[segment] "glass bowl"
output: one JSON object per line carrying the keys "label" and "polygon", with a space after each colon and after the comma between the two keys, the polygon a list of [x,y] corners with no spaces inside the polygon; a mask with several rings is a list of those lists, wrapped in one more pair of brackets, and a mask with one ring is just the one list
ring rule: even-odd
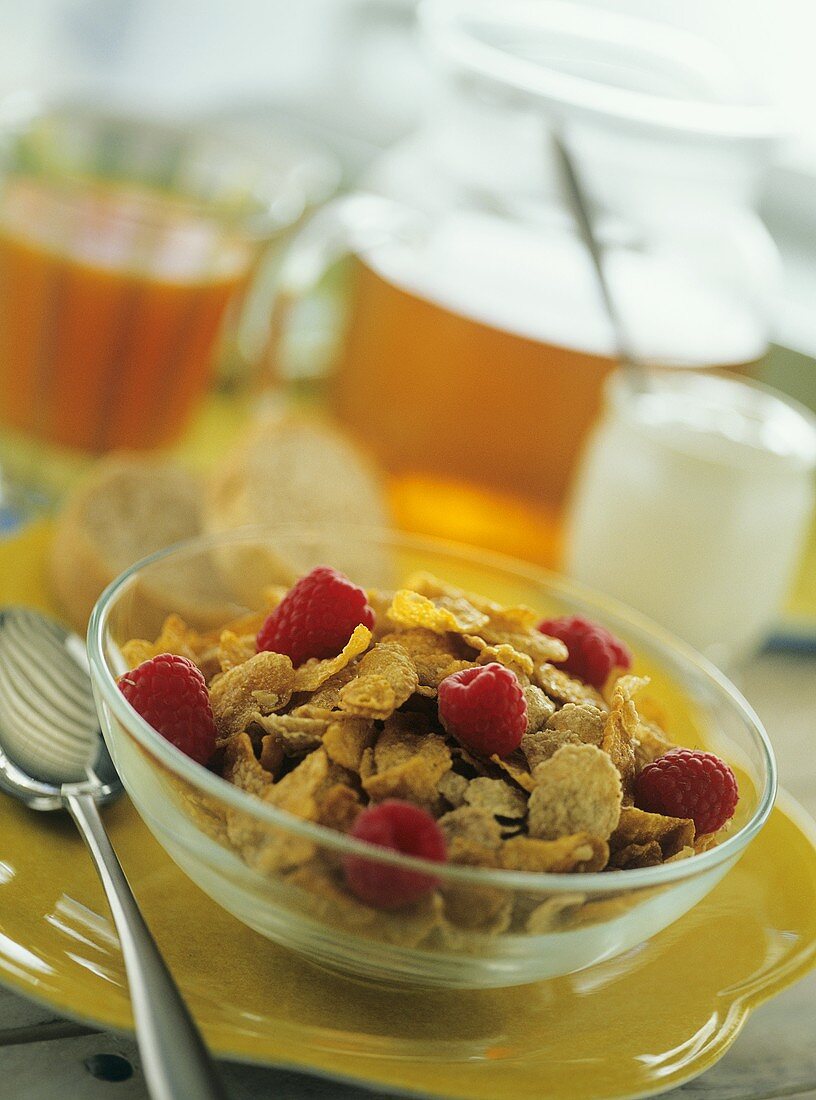
{"label": "glass bowl", "polygon": [[[770,815],[776,788],[775,764],[767,736],[750,706],[712,665],[646,619],[605,598],[530,565],[440,541],[364,528],[253,528],[186,542],[138,563],[108,587],[93,611],[88,640],[91,671],[104,737],[130,797],[152,832],[176,863],[208,895],[251,928],[317,963],[363,980],[446,988],[502,987],[561,976],[618,955],[661,931],[704,897],[731,868]],[[647,868],[601,873],[547,874],[433,864],[388,852],[270,806],[189,759],[148,725],[126,702],[115,681],[127,669],[120,646],[132,637],[155,638],[166,615],[177,611],[196,629],[212,628],[261,603],[263,585],[285,583],[321,561],[342,569],[364,587],[395,587],[415,570],[427,570],[454,584],[507,604],[525,603],[545,615],[582,614],[602,622],[628,643],[636,656],[634,671],[651,677],[646,703],[651,716],[661,715],[669,737],[680,745],[708,747],[729,761],[738,775],[741,798],[731,828],[719,845],[687,859]],[[403,911],[369,909],[345,891],[338,871],[345,853],[364,853],[370,861],[427,871],[439,878],[438,890]],[[272,858],[253,859],[260,846]]]}

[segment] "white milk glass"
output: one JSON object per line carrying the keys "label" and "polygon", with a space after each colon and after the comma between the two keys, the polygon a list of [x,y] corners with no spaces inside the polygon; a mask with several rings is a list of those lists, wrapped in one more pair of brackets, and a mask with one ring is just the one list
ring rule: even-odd
{"label": "white milk glass", "polygon": [[570,575],[637,608],[721,665],[733,665],[758,647],[773,623],[792,580],[814,503],[814,470],[816,466],[816,417],[776,392],[732,376],[670,371],[636,378],[619,371],[607,386],[605,414],[587,443],[575,486],[567,529],[566,566]]}

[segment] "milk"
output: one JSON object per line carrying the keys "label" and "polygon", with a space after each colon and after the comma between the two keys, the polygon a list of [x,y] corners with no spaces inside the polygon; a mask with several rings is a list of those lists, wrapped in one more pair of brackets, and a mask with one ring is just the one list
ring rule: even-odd
{"label": "milk", "polygon": [[631,388],[619,374],[610,388],[606,414],[588,442],[579,471],[568,522],[566,561],[569,574],[637,608],[723,665],[738,661],[760,644],[778,612],[790,584],[813,508],[816,459],[816,423],[811,415],[770,392],[737,379],[676,373],[653,377],[645,392]]}

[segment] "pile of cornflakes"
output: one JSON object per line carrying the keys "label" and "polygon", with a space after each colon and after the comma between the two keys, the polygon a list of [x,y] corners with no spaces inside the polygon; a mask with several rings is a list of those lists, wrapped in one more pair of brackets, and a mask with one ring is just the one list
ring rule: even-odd
{"label": "pile of cornflakes", "polygon": [[[256,632],[286,591],[271,591],[266,609],[202,636],[171,615],[156,642],[130,641],[123,650],[131,667],[165,651],[192,659],[206,677],[219,738],[211,769],[265,803],[304,820],[347,834],[366,807],[390,798],[408,801],[430,812],[445,836],[448,863],[509,871],[576,873],[576,893],[540,896],[457,880],[443,884],[405,913],[374,913],[346,888],[340,854],[310,837],[275,827],[239,810],[202,807],[212,835],[238,852],[248,865],[305,891],[332,920],[359,930],[377,922],[377,934],[407,943],[423,943],[443,929],[450,938],[457,930],[541,932],[603,919],[612,901],[594,901],[580,892],[580,873],[644,868],[683,859],[710,845],[712,837],[696,837],[693,820],[646,812],[633,805],[634,780],[643,767],[673,748],[661,729],[640,717],[635,700],[648,681],[632,674],[613,675],[600,691],[556,666],[568,657],[564,643],[537,630],[538,615],[526,607],[504,607],[420,573],[395,593],[367,592],[377,617],[373,630],[357,625],[341,653],[329,659],[311,659],[297,667],[282,653],[256,651]],[[455,672],[495,662],[513,671],[527,703],[527,727],[519,748],[506,756],[479,757],[447,734],[439,720],[436,698],[440,682]]]}

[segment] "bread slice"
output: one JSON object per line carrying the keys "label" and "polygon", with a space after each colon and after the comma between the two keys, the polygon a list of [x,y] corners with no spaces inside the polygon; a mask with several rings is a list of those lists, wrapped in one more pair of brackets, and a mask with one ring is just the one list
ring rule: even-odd
{"label": "bread slice", "polygon": [[[289,413],[263,419],[216,470],[209,483],[203,513],[204,528],[210,532],[221,532],[248,525],[268,527],[271,533],[262,549],[259,544],[219,555],[223,567],[247,604],[257,604],[266,585],[288,582],[317,564],[331,564],[365,586],[385,586],[392,582],[390,555],[369,540],[360,540],[344,533],[350,527],[389,528],[390,518],[382,475],[366,453],[348,436],[320,417]],[[287,534],[294,526],[301,534]]]}
{"label": "bread slice", "polygon": [[[201,533],[202,480],[177,462],[122,452],[100,460],[66,500],[56,523],[50,558],[50,581],[59,606],[75,629],[83,632],[94,603],[107,584],[138,560],[158,550]],[[142,584],[124,629],[133,636],[153,637],[159,630],[165,615],[173,609],[196,626],[210,626],[230,619],[237,607],[225,590],[216,565],[206,557],[198,556],[194,568],[175,565],[155,568]]]}

